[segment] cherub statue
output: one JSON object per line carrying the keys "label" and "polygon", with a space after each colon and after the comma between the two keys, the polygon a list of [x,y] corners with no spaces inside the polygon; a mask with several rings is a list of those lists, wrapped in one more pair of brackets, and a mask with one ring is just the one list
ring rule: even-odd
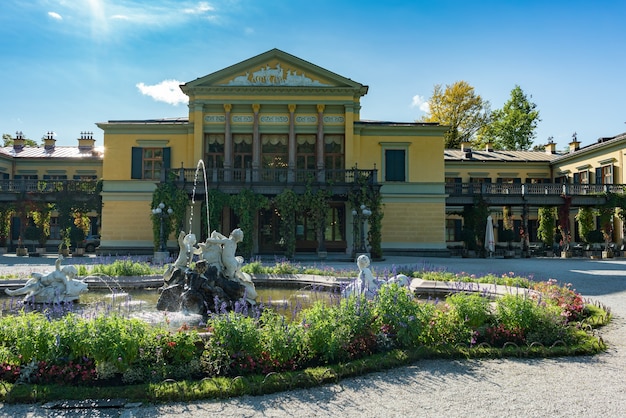
{"label": "cherub statue", "polygon": [[229,279],[235,279],[237,270],[243,263],[243,257],[236,257],[237,244],[243,240],[243,232],[239,227],[231,232],[230,236],[227,238],[215,231],[212,233],[212,237],[207,239],[205,245],[212,244],[216,244],[221,245],[221,261],[224,268],[223,275]]}
{"label": "cherub statue", "polygon": [[357,259],[357,265],[359,269],[359,273],[356,279],[351,282],[342,292],[342,296],[348,297],[354,294],[358,296],[363,295],[369,299],[373,298],[381,287],[386,284],[396,283],[400,286],[409,286],[409,281],[407,276],[401,274],[392,277],[388,280],[374,278],[374,277],[369,267],[370,265],[370,258],[366,255],[362,254]]}
{"label": "cherub statue", "polygon": [[53,272],[41,273],[32,273],[32,278],[28,280],[22,288],[14,290],[4,289],[9,296],[26,295],[23,301],[32,301],[38,303],[64,302],[77,300],[80,294],[87,291],[87,284],[79,280],[75,280],[78,272],[75,266],[72,265],[61,267],[61,262],[63,258],[60,254],[55,263],[55,269]]}
{"label": "cherub statue", "polygon": [[[198,248],[194,250],[194,254],[199,255],[202,259],[206,261],[208,266],[213,266],[217,268],[218,272],[221,272],[223,269],[222,258],[222,245],[216,243],[210,242],[203,243],[198,243]],[[213,231],[210,236],[210,239],[218,239],[225,238],[220,234],[216,231]]]}

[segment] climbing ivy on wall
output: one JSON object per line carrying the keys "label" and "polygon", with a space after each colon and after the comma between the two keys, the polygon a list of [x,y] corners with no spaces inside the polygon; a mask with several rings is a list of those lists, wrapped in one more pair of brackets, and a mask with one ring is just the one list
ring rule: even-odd
{"label": "climbing ivy on wall", "polygon": [[281,238],[284,242],[285,254],[286,258],[291,258],[295,255],[296,237],[296,233],[295,229],[296,223],[296,214],[301,211],[302,203],[296,193],[291,189],[284,189],[279,195],[275,196],[272,202],[276,208],[281,218],[280,222],[279,231]]}
{"label": "climbing ivy on wall", "polygon": [[[163,233],[166,240],[172,233],[175,229],[184,230],[184,225],[187,208],[189,204],[189,199],[187,193],[183,190],[179,189],[171,180],[163,183],[159,183],[153,194],[152,198],[151,209],[155,209],[160,203],[165,203],[165,210],[170,207],[173,211],[171,216],[165,218],[163,225]],[[153,228],[153,241],[155,250],[159,248],[160,232],[160,218],[153,214],[151,216]]]}
{"label": "climbing ivy on wall", "polygon": [[381,243],[383,211],[382,197],[379,188],[372,185],[369,178],[363,175],[356,175],[353,189],[348,194],[348,201],[352,210],[360,211],[360,206],[363,204],[371,210],[372,214],[368,219],[369,227],[367,239],[370,247],[370,251],[372,258],[382,258],[382,250]]}
{"label": "climbing ivy on wall", "polygon": [[555,237],[555,233],[557,213],[557,209],[554,207],[539,207],[538,210],[538,219],[539,223],[537,231],[537,235],[540,240],[548,247],[552,247]]}
{"label": "climbing ivy on wall", "polygon": [[487,218],[489,215],[489,205],[482,197],[475,197],[473,205],[465,205],[461,214],[463,218],[463,240],[468,250],[484,251],[484,245],[478,245],[477,241],[483,242],[486,229]]}
{"label": "climbing ivy on wall", "polygon": [[11,218],[14,212],[14,206],[9,202],[0,202],[0,247],[4,247],[7,245],[7,241],[10,235]]}
{"label": "climbing ivy on wall", "polygon": [[243,256],[247,258],[251,256],[253,248],[253,235],[255,218],[258,210],[269,207],[269,199],[262,195],[254,192],[249,189],[244,189],[236,195],[231,195],[229,199],[229,205],[239,220],[239,226],[244,232],[244,239],[238,246],[238,250]]}
{"label": "climbing ivy on wall", "polygon": [[332,193],[329,189],[319,189],[314,192],[312,188],[310,183],[308,183],[305,192],[300,198],[300,205],[301,210],[307,213],[307,217],[316,233],[316,238],[318,242],[318,251],[325,251],[325,237],[324,232],[326,225],[326,218],[330,205],[329,203]]}
{"label": "climbing ivy on wall", "polygon": [[[216,189],[214,190],[210,190],[208,199],[210,224],[209,227],[209,231],[219,231],[224,233],[227,231],[220,231],[222,223],[222,212],[224,207],[230,206],[230,195]],[[207,226],[206,209],[203,207],[202,214],[202,227],[203,231],[207,231],[206,224]]]}
{"label": "climbing ivy on wall", "polygon": [[589,243],[589,233],[594,230],[594,216],[592,208],[588,207],[580,207],[576,216],[576,220],[578,224],[578,232],[580,236],[583,241]]}

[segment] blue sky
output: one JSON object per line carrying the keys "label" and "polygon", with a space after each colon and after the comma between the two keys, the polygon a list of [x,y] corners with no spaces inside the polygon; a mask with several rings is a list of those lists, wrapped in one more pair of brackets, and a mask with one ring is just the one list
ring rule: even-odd
{"label": "blue sky", "polygon": [[196,79],[266,51],[274,47],[369,86],[369,92],[362,100],[361,118],[374,120],[413,121],[423,116],[424,102],[431,96],[435,84],[447,85],[464,79],[495,109],[503,106],[516,84],[537,104],[541,119],[534,144],[544,144],[551,135],[562,150],[576,133],[583,146],[626,131],[626,32],[624,28],[626,1],[512,1],[418,0],[375,2],[367,0],[224,0],[206,1],[142,0],[3,0],[0,16],[0,76],[3,84],[0,99],[0,132],[14,135],[17,130],[38,141],[49,129],[57,133],[57,145],[76,145],[81,131],[93,131],[98,145],[102,145],[103,133],[94,123],[118,119],[138,119],[187,116],[187,107],[176,85]]}

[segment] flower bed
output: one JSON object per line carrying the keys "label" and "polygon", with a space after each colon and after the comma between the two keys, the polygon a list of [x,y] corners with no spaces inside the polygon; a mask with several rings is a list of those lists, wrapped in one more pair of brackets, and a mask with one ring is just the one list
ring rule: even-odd
{"label": "flower bed", "polygon": [[[57,320],[45,313],[26,312],[0,317],[0,380],[11,383],[82,385],[103,385],[160,382],[166,379],[182,380],[253,375],[295,371],[313,367],[340,364],[397,350],[417,350],[430,356],[479,355],[497,350],[506,355],[509,347],[528,347],[528,352],[547,354],[536,347],[568,347],[568,353],[587,354],[603,350],[605,344],[593,335],[593,326],[608,322],[610,315],[594,305],[583,302],[581,296],[567,286],[559,286],[555,281],[539,282],[517,280],[513,275],[499,279],[524,283],[537,292],[513,292],[492,301],[477,294],[458,292],[441,300],[417,301],[408,289],[392,285],[383,286],[373,301],[355,297],[339,299],[335,304],[319,302],[307,309],[297,312],[291,322],[270,309],[260,308],[244,313],[245,303],[239,311],[213,313],[202,330],[191,330],[184,326],[174,332],[110,312],[86,318],[70,313]],[[450,279],[447,273],[439,273],[441,279]],[[437,274],[428,272],[428,279],[433,280]]]}

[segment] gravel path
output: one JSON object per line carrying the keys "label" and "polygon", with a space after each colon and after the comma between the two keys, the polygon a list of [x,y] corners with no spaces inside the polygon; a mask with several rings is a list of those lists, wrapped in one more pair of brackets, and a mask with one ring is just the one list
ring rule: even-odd
{"label": "gravel path", "polygon": [[[420,259],[404,257],[394,257],[373,265],[374,272],[396,265],[414,265],[480,274],[486,272],[532,274],[538,279],[555,278],[562,282],[569,282],[584,295],[611,307],[615,320],[601,332],[610,347],[608,351],[597,356],[550,359],[449,360],[424,360],[410,366],[350,379],[317,388],[256,397],[244,397],[230,400],[152,405],[114,410],[75,410],[63,411],[46,409],[38,405],[0,405],[0,417],[215,417],[305,417],[318,416],[349,417],[504,417],[622,417],[626,408],[626,278],[626,260],[540,259],[513,260],[495,259]],[[329,263],[337,268],[349,268],[353,263]]]}

